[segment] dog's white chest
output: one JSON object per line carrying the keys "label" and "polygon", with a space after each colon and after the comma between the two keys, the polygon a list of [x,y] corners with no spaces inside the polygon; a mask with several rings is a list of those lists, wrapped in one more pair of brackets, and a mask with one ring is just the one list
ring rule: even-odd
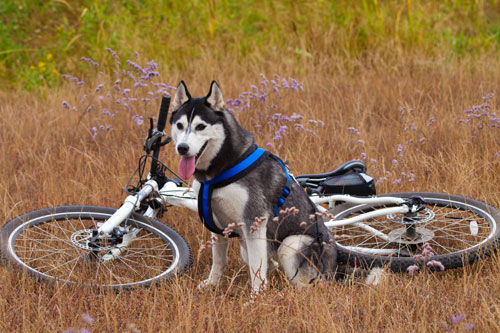
{"label": "dog's white chest", "polygon": [[[215,224],[221,229],[224,229],[229,223],[239,223],[244,221],[244,211],[249,199],[249,193],[247,188],[237,183],[232,183],[230,184],[213,190],[211,201],[212,210]],[[195,193],[198,193],[200,186],[199,182],[195,181],[192,186]]]}

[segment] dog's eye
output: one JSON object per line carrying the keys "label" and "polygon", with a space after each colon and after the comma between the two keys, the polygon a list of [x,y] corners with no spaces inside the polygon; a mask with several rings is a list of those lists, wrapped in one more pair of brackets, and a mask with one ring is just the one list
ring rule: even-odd
{"label": "dog's eye", "polygon": [[179,130],[183,130],[183,125],[181,123],[177,123],[177,127]]}
{"label": "dog's eye", "polygon": [[200,124],[196,126],[195,130],[197,131],[201,131],[205,129],[206,127],[206,125],[202,124]]}

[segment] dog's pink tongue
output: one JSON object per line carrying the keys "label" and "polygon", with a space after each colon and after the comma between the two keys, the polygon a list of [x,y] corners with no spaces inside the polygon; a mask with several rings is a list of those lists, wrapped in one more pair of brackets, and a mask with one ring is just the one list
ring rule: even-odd
{"label": "dog's pink tongue", "polygon": [[190,157],[186,157],[182,156],[179,163],[178,172],[181,177],[185,180],[187,180],[194,174],[195,168],[195,156]]}

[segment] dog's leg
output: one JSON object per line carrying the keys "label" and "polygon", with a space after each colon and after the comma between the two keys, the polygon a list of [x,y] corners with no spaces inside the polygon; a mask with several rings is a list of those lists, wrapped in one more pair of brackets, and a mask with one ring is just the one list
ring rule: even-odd
{"label": "dog's leg", "polygon": [[239,239],[240,250],[240,254],[242,259],[244,263],[248,265],[248,252],[246,247],[246,243],[245,240],[241,239]]}
{"label": "dog's leg", "polygon": [[265,288],[267,284],[268,256],[267,248],[268,244],[266,237],[266,229],[267,231],[266,223],[262,223],[256,230],[252,231],[245,227],[243,228],[244,240],[246,242],[247,256],[252,288],[252,293],[257,293]]}
{"label": "dog's leg", "polygon": [[227,258],[227,254],[229,246],[229,240],[220,235],[213,233],[211,235],[212,239],[215,239],[215,243],[212,247],[212,264],[210,273],[208,279],[201,282],[198,286],[199,289],[209,286],[216,286],[223,274],[223,271],[228,262]]}

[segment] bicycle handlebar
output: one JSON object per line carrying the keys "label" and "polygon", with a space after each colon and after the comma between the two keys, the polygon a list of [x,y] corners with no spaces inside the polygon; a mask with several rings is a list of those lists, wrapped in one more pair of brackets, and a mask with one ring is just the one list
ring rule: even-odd
{"label": "bicycle handlebar", "polygon": [[157,129],[159,132],[163,132],[166,122],[168,114],[168,109],[170,104],[171,98],[170,94],[165,93],[162,97],[162,101],[161,103],[160,110],[157,123]]}

